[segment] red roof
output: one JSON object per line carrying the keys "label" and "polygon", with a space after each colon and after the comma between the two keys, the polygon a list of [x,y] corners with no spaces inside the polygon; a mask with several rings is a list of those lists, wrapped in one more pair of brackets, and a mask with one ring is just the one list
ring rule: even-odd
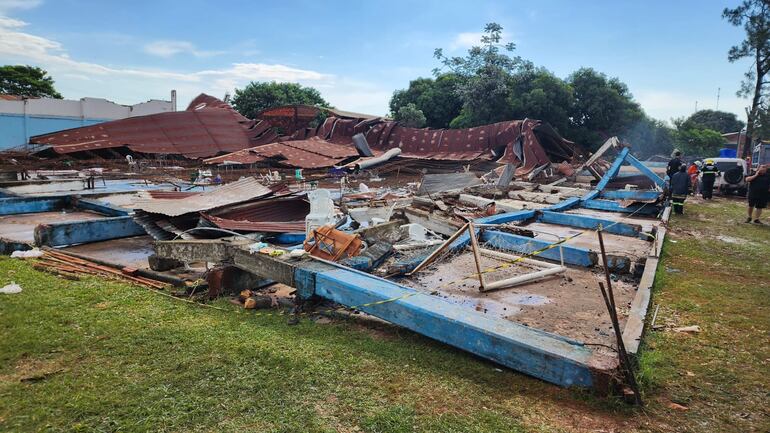
{"label": "red roof", "polygon": [[263,142],[260,136],[267,129],[258,126],[257,122],[245,118],[227,104],[208,95],[203,94],[193,100],[187,110],[133,117],[31,137],[30,143],[50,145],[54,152],[64,154],[85,151],[94,151],[125,146],[136,153],[165,154],[179,154],[193,158],[212,156],[224,152],[231,152],[250,147]]}

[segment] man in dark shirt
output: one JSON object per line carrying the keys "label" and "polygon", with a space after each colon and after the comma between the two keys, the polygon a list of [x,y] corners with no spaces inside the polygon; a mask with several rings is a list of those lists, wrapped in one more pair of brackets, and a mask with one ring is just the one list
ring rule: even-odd
{"label": "man in dark shirt", "polygon": [[760,165],[756,171],[745,179],[749,183],[748,198],[748,217],[745,223],[751,223],[753,214],[753,222],[757,224],[763,224],[759,219],[763,209],[767,207],[768,199],[770,196],[770,174],[767,165]]}
{"label": "man in dark shirt", "polygon": [[667,168],[666,173],[670,178],[679,171],[679,167],[683,165],[681,158],[681,153],[679,150],[675,150],[673,154],[673,158],[669,162]]}
{"label": "man in dark shirt", "polygon": [[701,170],[701,191],[703,199],[712,199],[713,193],[713,188],[717,177],[720,173],[716,165],[712,159],[707,159]]}
{"label": "man in dark shirt", "polygon": [[670,180],[670,188],[671,200],[673,209],[676,214],[683,214],[683,207],[691,186],[691,180],[689,175],[686,170],[686,166],[681,164],[678,172],[674,173]]}

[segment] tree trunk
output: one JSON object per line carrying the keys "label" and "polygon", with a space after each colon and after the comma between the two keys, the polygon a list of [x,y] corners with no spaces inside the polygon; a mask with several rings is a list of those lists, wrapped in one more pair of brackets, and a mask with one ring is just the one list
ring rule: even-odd
{"label": "tree trunk", "polygon": [[748,114],[747,125],[747,130],[742,153],[742,157],[745,158],[750,155],[753,149],[753,137],[755,122],[758,113],[762,90],[763,79],[766,72],[762,66],[762,61],[761,52],[758,46],[756,50],[756,56],[755,60],[756,64],[756,79],[754,95],[753,94],[751,110]]}

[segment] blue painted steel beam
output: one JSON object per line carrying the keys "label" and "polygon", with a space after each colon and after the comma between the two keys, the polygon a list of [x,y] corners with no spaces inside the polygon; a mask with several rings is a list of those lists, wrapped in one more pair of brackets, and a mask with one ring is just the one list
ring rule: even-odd
{"label": "blue painted steel beam", "polygon": [[642,229],[641,225],[630,224],[583,215],[562,213],[549,211],[542,211],[538,217],[539,222],[596,230],[601,225],[606,232],[619,235],[635,237],[639,236]]}
{"label": "blue painted steel beam", "polygon": [[626,161],[639,170],[643,174],[647,177],[651,179],[655,184],[661,188],[664,188],[665,182],[662,178],[655,173],[648,167],[632,155],[627,155]]}
{"label": "blue painted steel beam", "polygon": [[587,193],[581,198],[581,202],[583,202],[597,198],[602,190],[608,185],[611,180],[617,176],[622,165],[629,153],[630,149],[628,148],[623,148],[610,167],[605,173],[596,186],[595,189]]}
{"label": "blue painted steel beam", "polygon": [[[481,241],[493,248],[505,250],[524,255],[544,250],[533,257],[537,259],[547,259],[560,262],[560,249],[556,247],[545,250],[554,243],[533,238],[496,231],[484,231],[481,236]],[[561,247],[565,264],[587,267],[592,267],[599,264],[598,253],[585,248],[562,244]],[[630,269],[631,260],[627,257],[607,254],[608,266],[612,272],[627,273]]]}
{"label": "blue painted steel beam", "polygon": [[108,218],[47,224],[39,224],[34,231],[35,245],[44,245],[53,247],[101,241],[133,236],[144,235],[145,231],[140,225],[136,224],[131,216],[121,216]]}
{"label": "blue painted steel beam", "polygon": [[658,206],[651,204],[633,204],[627,207],[623,207],[620,203],[608,200],[588,200],[581,203],[582,207],[592,209],[607,211],[627,213],[633,213],[643,215],[656,215],[659,211]]}
{"label": "blue painted steel beam", "polygon": [[658,199],[662,193],[658,191],[648,191],[626,190],[610,190],[608,191],[601,191],[600,196],[602,198],[614,200],[627,200],[648,201],[652,201]]}
{"label": "blue painted steel beam", "polygon": [[580,202],[580,198],[576,197],[571,197],[547,208],[542,210],[548,210],[556,212],[562,212],[579,206]]}
{"label": "blue painted steel beam", "polygon": [[121,208],[102,201],[87,199],[77,198],[74,200],[76,208],[96,212],[108,216],[114,217],[123,216],[127,216],[130,212],[126,209]]}
{"label": "blue painted steel beam", "polygon": [[[491,248],[505,250],[520,254],[528,254],[536,252],[551,246],[553,242],[544,241],[539,239],[491,230],[485,230],[481,236],[481,241],[485,243]],[[564,263],[567,264],[585,267],[594,267],[598,262],[598,255],[588,249],[562,244],[561,248],[563,251]],[[561,260],[560,249],[557,247],[546,250],[539,254],[533,258],[542,258],[557,261]]]}
{"label": "blue painted steel beam", "polygon": [[4,198],[0,199],[0,215],[10,215],[30,213],[50,212],[60,210],[68,205],[68,196],[46,196],[44,197],[20,197]]}
{"label": "blue painted steel beam", "polygon": [[615,358],[595,353],[581,343],[556,335],[498,318],[491,317],[467,307],[451,303],[444,299],[419,292],[396,283],[354,270],[318,263],[309,267],[298,267],[295,272],[295,283],[301,296],[315,295],[348,306],[360,306],[358,309],[374,316],[524,373],[564,387],[603,387],[609,374],[618,367]]}

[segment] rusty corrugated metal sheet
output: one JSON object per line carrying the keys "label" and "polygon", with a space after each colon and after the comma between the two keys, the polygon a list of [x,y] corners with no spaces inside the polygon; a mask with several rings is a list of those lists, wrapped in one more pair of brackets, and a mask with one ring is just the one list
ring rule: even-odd
{"label": "rusty corrugated metal sheet", "polygon": [[263,200],[255,203],[251,203],[221,210],[214,213],[202,213],[201,216],[215,226],[230,230],[243,231],[282,232],[303,232],[305,228],[305,218],[310,210],[309,203],[302,197],[288,197]]}
{"label": "rusty corrugated metal sheet", "polygon": [[209,210],[266,196],[273,193],[271,189],[263,185],[255,178],[249,177],[205,192],[197,193],[182,200],[176,198],[170,199],[148,199],[135,202],[133,208],[149,213],[158,214],[172,217],[197,212]]}
{"label": "rusty corrugated metal sheet", "polygon": [[336,165],[345,159],[359,155],[353,146],[345,146],[334,144],[314,137],[308,140],[295,140],[268,144],[204,160],[205,164],[219,164],[227,161],[248,164],[268,159],[281,164],[293,167],[310,169],[330,167]]}
{"label": "rusty corrugated metal sheet", "polygon": [[202,94],[191,102],[187,110],[127,118],[84,127],[71,129],[32,137],[29,142],[36,144],[49,145],[54,152],[62,154],[126,147],[134,152],[153,154],[177,154],[193,158],[210,156],[225,152],[231,152],[263,143],[259,138],[267,131],[266,127],[244,117],[222,101],[208,95]]}

